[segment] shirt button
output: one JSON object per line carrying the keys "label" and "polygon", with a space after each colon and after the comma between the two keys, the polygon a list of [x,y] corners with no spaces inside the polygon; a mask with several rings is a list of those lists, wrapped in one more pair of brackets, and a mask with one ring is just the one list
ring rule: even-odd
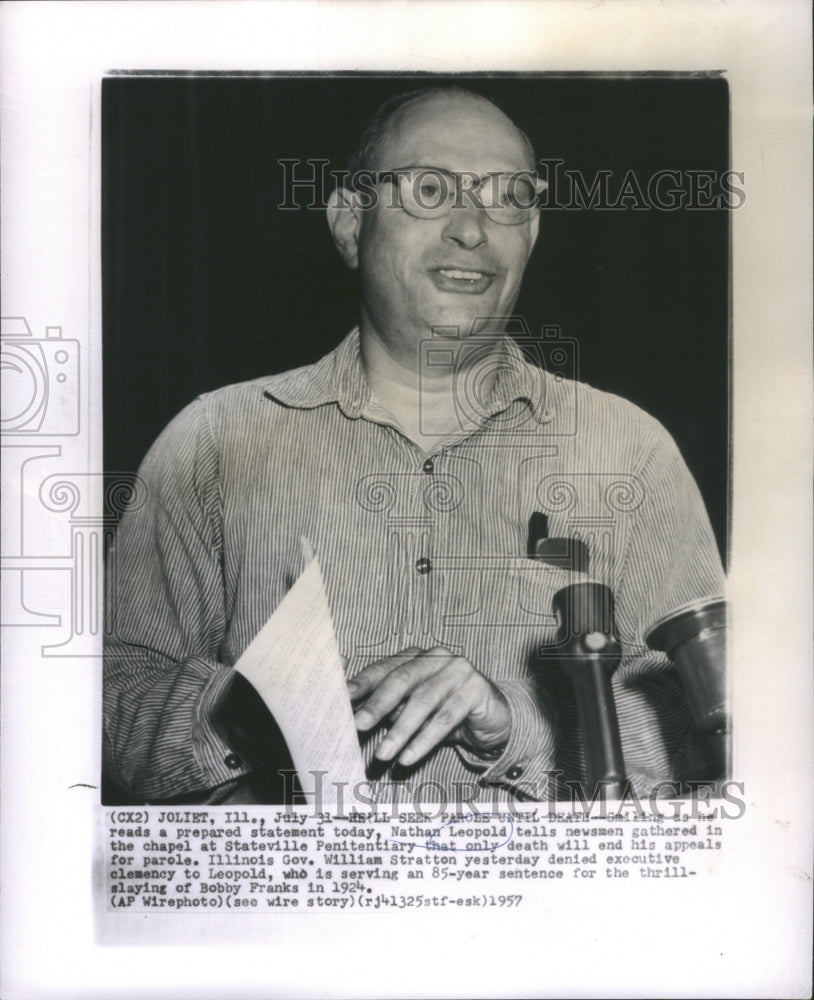
{"label": "shirt button", "polygon": [[519,778],[523,773],[523,768],[518,766],[512,766],[506,773],[507,778],[510,780],[515,780]]}
{"label": "shirt button", "polygon": [[424,556],[416,561],[416,570],[421,575],[427,575],[431,570],[431,563],[429,559]]}
{"label": "shirt button", "polygon": [[240,756],[234,753],[231,753],[225,757],[224,762],[226,766],[232,769],[236,769],[241,767],[243,762]]}
{"label": "shirt button", "polygon": [[428,475],[434,473],[434,464],[431,458],[427,458],[422,466],[423,471]]}

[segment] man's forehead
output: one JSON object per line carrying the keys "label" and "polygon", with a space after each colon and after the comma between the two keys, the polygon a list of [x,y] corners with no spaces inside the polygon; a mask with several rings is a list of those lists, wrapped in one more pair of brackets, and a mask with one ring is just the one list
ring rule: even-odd
{"label": "man's forehead", "polygon": [[393,116],[377,148],[376,165],[379,169],[391,169],[402,166],[429,165],[454,170],[470,170],[481,173],[493,170],[524,170],[534,168],[531,153],[522,135],[510,119],[487,100],[461,95],[437,95],[404,107]]}

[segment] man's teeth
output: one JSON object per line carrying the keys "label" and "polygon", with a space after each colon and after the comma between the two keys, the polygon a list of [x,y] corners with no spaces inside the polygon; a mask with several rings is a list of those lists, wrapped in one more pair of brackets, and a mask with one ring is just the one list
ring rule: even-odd
{"label": "man's teeth", "polygon": [[483,272],[452,269],[444,269],[440,269],[440,273],[447,277],[462,280],[477,280],[483,277]]}

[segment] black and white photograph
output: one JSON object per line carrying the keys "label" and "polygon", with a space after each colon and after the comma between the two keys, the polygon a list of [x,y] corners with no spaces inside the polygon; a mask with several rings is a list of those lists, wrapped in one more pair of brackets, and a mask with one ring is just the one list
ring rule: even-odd
{"label": "black and white photograph", "polygon": [[2,700],[2,995],[153,998],[560,996],[810,997],[813,697],[811,665],[811,9],[797,0],[561,3],[556,0],[130,3],[2,4]]}
{"label": "black and white photograph", "polygon": [[[501,791],[531,800],[568,798],[568,780],[641,796],[686,794],[681,781],[725,778],[726,720],[724,558],[727,532],[730,214],[746,203],[743,176],[729,166],[729,88],[721,75],[513,76],[113,77],[103,82],[103,328],[106,472],[134,471],[156,435],[174,418],[146,459],[119,530],[109,580],[112,631],[106,661],[105,764],[112,802],[284,802],[291,755],[279,739],[290,731],[233,668],[303,570],[303,536],[318,559],[370,779],[350,797],[452,804],[492,800]],[[308,773],[298,775],[304,802],[315,795]]]}

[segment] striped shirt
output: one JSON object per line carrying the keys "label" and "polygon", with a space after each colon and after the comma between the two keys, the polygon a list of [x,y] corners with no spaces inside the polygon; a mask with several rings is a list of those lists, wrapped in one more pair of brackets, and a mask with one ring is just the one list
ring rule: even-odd
{"label": "striped shirt", "polygon": [[233,678],[232,667],[303,569],[301,536],[309,538],[320,560],[338,642],[350,677],[372,661],[410,646],[445,648],[463,656],[502,689],[511,710],[512,731],[505,749],[496,760],[484,760],[458,746],[442,745],[416,765],[380,776],[401,785],[379,793],[414,801],[452,801],[464,785],[470,800],[486,800],[500,790],[546,798],[550,771],[580,777],[582,753],[574,705],[533,684],[538,649],[555,639],[554,593],[583,576],[565,566],[550,566],[527,558],[528,521],[534,512],[546,513],[550,537],[579,537],[589,545],[591,578],[612,588],[623,655],[613,683],[627,775],[640,792],[680,771],[692,739],[686,700],[664,655],[648,651],[643,636],[655,622],[680,608],[723,593],[723,572],[701,496],[673,441],[660,424],[628,401],[540,368],[508,337],[499,342],[492,390],[486,401],[463,379],[457,387],[462,426],[425,452],[393,425],[393,420],[371,397],[359,355],[359,334],[357,329],[316,365],[210,392],[196,399],[167,426],[142,465],[148,500],[126,513],[119,527],[108,576],[115,628],[106,650],[104,751],[106,771],[120,786],[143,800],[184,796],[215,802],[230,796],[250,769],[212,719]]}

